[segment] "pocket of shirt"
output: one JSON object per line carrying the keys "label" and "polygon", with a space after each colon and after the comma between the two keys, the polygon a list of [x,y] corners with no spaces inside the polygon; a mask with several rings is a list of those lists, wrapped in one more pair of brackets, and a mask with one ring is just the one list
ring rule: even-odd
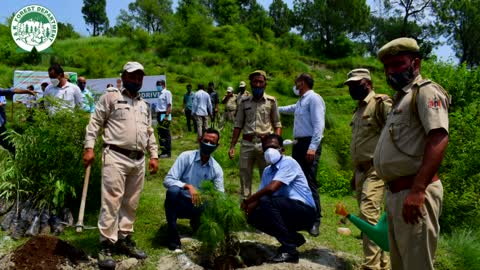
{"label": "pocket of shirt", "polygon": [[127,118],[128,113],[130,109],[131,108],[127,105],[129,104],[116,104],[114,105],[114,109],[113,118],[115,119],[122,120],[126,120]]}

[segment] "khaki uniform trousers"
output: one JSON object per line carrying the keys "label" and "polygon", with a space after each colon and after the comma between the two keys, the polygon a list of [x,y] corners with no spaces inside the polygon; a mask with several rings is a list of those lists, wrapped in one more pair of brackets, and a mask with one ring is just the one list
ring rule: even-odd
{"label": "khaki uniform trousers", "polygon": [[241,194],[244,198],[249,197],[252,193],[252,184],[253,166],[256,164],[258,168],[260,177],[261,178],[264,169],[267,165],[264,156],[263,151],[260,140],[261,139],[255,138],[253,142],[251,142],[244,140],[241,141],[240,154],[240,159],[239,163],[240,171]]}
{"label": "khaki uniform trousers", "polygon": [[203,133],[208,127],[208,120],[209,116],[200,116],[196,115],[198,116],[194,116],[195,123],[197,127],[197,134],[199,138],[202,137]]}
{"label": "khaki uniform trousers", "polygon": [[[382,206],[384,201],[385,189],[385,184],[383,180],[379,178],[373,166],[365,172],[358,168],[355,169],[355,183],[357,199],[360,211],[360,218],[373,225],[376,225],[381,216],[382,212]],[[383,270],[390,269],[389,264],[389,255],[379,247],[364,234],[362,233],[364,260],[362,264],[362,269]]]}
{"label": "khaki uniform trousers", "polygon": [[235,110],[231,110],[229,111],[225,111],[224,114],[223,121],[230,122],[232,122],[232,124],[235,120],[235,115],[236,111]]}
{"label": "khaki uniform trousers", "polygon": [[413,225],[405,223],[402,216],[403,201],[411,189],[404,190],[397,193],[387,192],[387,200],[386,198],[389,231],[390,251],[392,270],[425,270],[434,269],[433,265],[440,229],[439,222],[439,218],[442,209],[443,193],[443,187],[441,181],[437,180],[429,185],[426,190],[424,206],[423,207],[424,215],[422,220],[418,223]]}
{"label": "khaki uniform trousers", "polygon": [[135,160],[113,150],[106,148],[103,151],[102,183],[101,196],[101,207],[99,217],[98,226],[100,233],[100,241],[108,240],[114,243],[119,239],[122,239],[133,232],[133,226],[142,189],[144,184],[145,166],[145,157],[139,160]]}

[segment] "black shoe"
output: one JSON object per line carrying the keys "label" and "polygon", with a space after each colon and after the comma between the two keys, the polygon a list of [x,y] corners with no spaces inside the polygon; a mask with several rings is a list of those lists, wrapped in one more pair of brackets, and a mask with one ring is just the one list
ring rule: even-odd
{"label": "black shoe", "polygon": [[200,222],[199,218],[191,218],[189,223],[193,233],[197,233],[196,232],[200,226]]}
{"label": "black shoe", "polygon": [[181,252],[182,248],[181,245],[176,243],[168,243],[168,249],[172,251],[178,251],[180,250]]}
{"label": "black shoe", "polygon": [[281,252],[276,255],[268,260],[268,263],[298,263],[299,259],[298,252],[292,253]]}
{"label": "black shoe", "polygon": [[319,234],[319,228],[320,224],[319,222],[315,222],[310,230],[308,231],[311,236],[317,237]]}
{"label": "black shoe", "polygon": [[115,269],[116,265],[116,263],[112,256],[114,247],[114,244],[107,240],[101,242],[102,249],[101,250],[98,255],[98,265],[100,269]]}
{"label": "black shoe", "polygon": [[147,254],[143,251],[139,249],[136,248],[136,246],[135,242],[131,239],[131,235],[128,235],[127,237],[123,239],[119,239],[116,244],[116,248],[118,252],[137,259],[143,259],[147,258]]}

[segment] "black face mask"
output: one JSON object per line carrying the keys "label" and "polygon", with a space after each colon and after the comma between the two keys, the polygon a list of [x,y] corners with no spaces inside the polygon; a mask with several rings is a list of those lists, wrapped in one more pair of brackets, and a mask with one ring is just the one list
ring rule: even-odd
{"label": "black face mask", "polygon": [[123,85],[130,93],[135,94],[141,89],[142,85],[137,83],[131,82],[124,82]]}
{"label": "black face mask", "polygon": [[363,100],[369,93],[369,89],[363,85],[356,85],[352,87],[349,87],[349,92],[352,99],[357,100]]}
{"label": "black face mask", "polygon": [[414,72],[413,63],[412,64],[407,70],[403,72],[393,73],[388,75],[387,78],[387,82],[394,90],[399,91],[412,82],[415,78]]}
{"label": "black face mask", "polygon": [[82,83],[78,82],[77,85],[80,89],[82,91],[84,91],[86,84],[87,83]]}

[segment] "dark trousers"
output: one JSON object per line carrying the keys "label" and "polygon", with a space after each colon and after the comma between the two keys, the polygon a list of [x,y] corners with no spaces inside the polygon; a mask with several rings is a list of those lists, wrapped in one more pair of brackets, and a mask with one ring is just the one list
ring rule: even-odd
{"label": "dark trousers", "polygon": [[3,126],[0,126],[0,145],[14,155],[15,153],[15,148],[12,142],[6,138],[7,134],[6,133],[7,129],[6,129],[5,125],[1,125]]}
{"label": "dark trousers", "polygon": [[279,252],[296,253],[297,243],[304,239],[302,235],[298,233],[298,231],[311,229],[315,220],[315,209],[297,200],[293,200],[286,197],[263,196],[259,201],[258,205],[248,217],[248,223],[260,230],[274,237],[280,242],[281,246]]}
{"label": "dark trousers", "polygon": [[185,109],[185,113],[187,125],[187,128],[190,133],[191,129],[191,125],[193,122],[193,129],[196,134],[197,130],[196,124],[194,118],[193,120],[192,112],[191,110]]}
{"label": "dark trousers", "polygon": [[186,190],[177,186],[173,186],[168,188],[164,205],[167,222],[168,230],[168,240],[170,244],[180,245],[180,240],[177,228],[177,218],[195,219],[197,223],[204,208],[205,207],[194,207],[193,202],[192,204],[190,193]]}
{"label": "dark trousers", "polygon": [[320,223],[321,214],[321,210],[320,197],[318,191],[318,183],[316,178],[319,161],[321,153],[321,143],[316,151],[314,161],[310,162],[306,160],[306,155],[311,141],[311,137],[307,137],[305,138],[297,138],[297,143],[293,145],[292,152],[292,156],[300,165],[306,177],[309,186],[311,190],[314,201],[316,205],[317,210],[316,217],[316,222]]}
{"label": "dark trousers", "polygon": [[170,121],[166,120],[160,122],[160,118],[161,114],[165,114],[165,112],[158,112],[157,115],[158,130],[160,147],[161,147],[161,154],[164,154],[171,155],[171,140],[170,125]]}

